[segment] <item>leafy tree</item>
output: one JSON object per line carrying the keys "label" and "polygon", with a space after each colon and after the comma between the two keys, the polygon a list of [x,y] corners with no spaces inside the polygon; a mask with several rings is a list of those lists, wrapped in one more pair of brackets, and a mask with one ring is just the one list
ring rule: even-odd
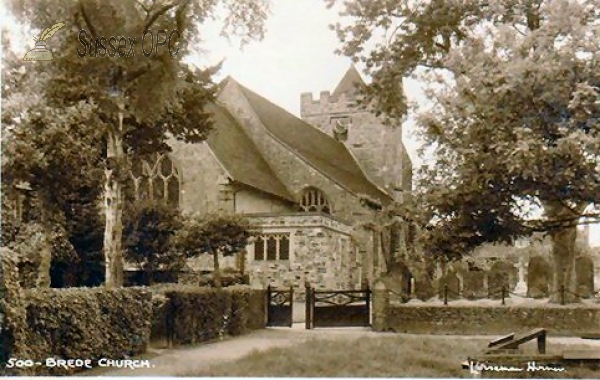
{"label": "leafy tree", "polygon": [[130,262],[136,263],[144,273],[148,284],[152,282],[154,272],[161,268],[170,271],[176,271],[183,266],[182,256],[172,249],[172,238],[181,226],[181,220],[179,211],[162,202],[150,201],[140,201],[131,203],[126,206],[124,214],[124,243],[125,259]]}
{"label": "leafy tree", "polygon": [[[424,245],[437,255],[451,259],[459,257],[485,242],[506,241],[538,231],[547,233],[552,237],[555,268],[553,286],[555,303],[559,298],[557,293],[563,285],[569,293],[568,300],[575,301],[574,265],[576,225],[585,218],[599,220],[600,178],[600,57],[600,4],[599,0],[567,1],[521,0],[479,1],[432,0],[427,2],[354,0],[344,3],[348,24],[335,26],[342,43],[341,52],[364,62],[373,80],[366,97],[375,101],[378,110],[392,117],[403,116],[408,110],[401,84],[404,77],[418,75],[425,80],[427,95],[433,104],[416,118],[427,148],[435,148],[434,165],[424,166],[420,174],[420,189],[428,228]],[[378,45],[373,42],[378,36],[385,36]],[[543,210],[542,216],[536,215],[536,210]]]}
{"label": "leafy tree", "polygon": [[[103,150],[103,189],[105,224],[103,249],[106,263],[106,287],[121,286],[123,281],[122,238],[122,185],[130,155],[168,149],[165,142],[168,135],[191,142],[203,140],[211,125],[210,116],[202,107],[213,98],[214,88],[210,78],[215,69],[200,70],[189,67],[182,62],[183,57],[197,46],[199,25],[208,18],[214,17],[219,7],[227,9],[224,31],[247,38],[262,37],[268,4],[262,0],[218,0],[204,1],[180,0],[171,1],[131,0],[125,1],[71,0],[30,0],[10,2],[11,8],[18,19],[39,31],[61,21],[67,26],[52,37],[50,45],[54,53],[54,60],[49,64],[33,66],[34,78],[42,78],[43,109],[55,119],[53,123],[63,128],[72,120],[74,125],[88,127],[101,136],[105,144]],[[147,56],[141,52],[141,41],[134,47],[134,54],[126,57],[98,48],[97,41],[107,47],[110,36],[141,39],[149,29],[157,39],[160,30],[170,31],[169,50],[164,47]],[[80,36],[87,38],[85,43],[81,43]],[[31,150],[30,157],[36,157],[36,152]]]}
{"label": "leafy tree", "polygon": [[221,287],[219,255],[228,256],[234,255],[245,248],[251,236],[249,221],[238,215],[231,215],[209,214],[207,215],[193,215],[186,218],[181,228],[175,236],[175,247],[188,258],[195,257],[201,254],[212,254],[214,266],[213,273],[214,283],[216,287]]}

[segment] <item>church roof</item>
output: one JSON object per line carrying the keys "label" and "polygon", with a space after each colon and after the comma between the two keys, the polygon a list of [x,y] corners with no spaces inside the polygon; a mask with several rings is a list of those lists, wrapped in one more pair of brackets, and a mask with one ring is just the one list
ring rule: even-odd
{"label": "church roof", "polygon": [[236,181],[274,195],[293,201],[293,197],[272,170],[257,148],[230,113],[224,108],[215,104],[207,105],[207,110],[213,113],[213,119],[217,127],[212,130],[206,141],[209,146],[218,159],[232,177]]}
{"label": "church roof", "polygon": [[356,161],[344,144],[335,139],[250,90],[236,83],[254,111],[268,131],[288,148],[314,168],[338,184],[356,195],[365,194],[386,204],[390,203],[392,199],[389,195],[368,180]]}
{"label": "church roof", "polygon": [[362,87],[366,85],[356,67],[353,64],[348,70],[333,92],[333,96],[338,96],[344,93],[352,93],[356,92],[357,87]]}

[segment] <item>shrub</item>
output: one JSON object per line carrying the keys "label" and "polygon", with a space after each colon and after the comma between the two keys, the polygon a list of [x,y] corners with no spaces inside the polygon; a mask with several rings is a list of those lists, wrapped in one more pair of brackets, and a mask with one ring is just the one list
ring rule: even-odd
{"label": "shrub", "polygon": [[[23,298],[24,319],[16,322],[23,326],[25,333],[16,336],[10,357],[24,357],[30,359],[43,361],[47,358],[78,359],[89,359],[93,361],[104,357],[118,359],[144,352],[149,341],[152,313],[151,292],[141,288],[125,288],[110,290],[102,288],[70,288],[68,289],[32,289],[25,292]],[[67,370],[53,369],[39,366],[34,368],[38,373],[65,374]]]}
{"label": "shrub", "polygon": [[181,225],[179,210],[161,202],[147,201],[139,201],[128,205],[124,217],[123,229],[124,241],[123,245],[126,260],[137,264],[145,275],[144,284],[149,284],[153,282],[153,275],[159,268],[172,272],[177,272],[184,266],[184,257],[171,248],[172,238]]}
{"label": "shrub", "polygon": [[19,264],[20,282],[21,286],[26,288],[41,287],[50,287],[50,270],[51,263],[68,263],[71,265],[78,261],[78,257],[73,247],[69,241],[66,231],[59,224],[48,225],[44,225],[38,222],[29,222],[20,226],[19,232],[8,246],[19,255]]}
{"label": "shrub", "polygon": [[[245,286],[233,286],[225,288],[216,288],[200,287],[189,285],[167,285],[169,286],[154,287],[155,316],[152,329],[153,333],[152,340],[165,339],[164,333],[167,329],[171,329],[171,338],[175,344],[193,344],[221,337],[226,334],[233,335],[239,335],[252,328],[264,328],[264,304],[260,302],[264,297],[264,291],[254,290]],[[258,303],[251,302],[259,299]]]}
{"label": "shrub", "polygon": [[194,215],[187,217],[182,226],[174,238],[174,242],[176,249],[184,254],[186,258],[196,257],[201,254],[212,254],[214,266],[213,274],[215,286],[220,287],[221,283],[219,260],[219,252],[224,256],[231,256],[245,248],[251,235],[249,221],[238,215],[231,215],[209,214],[207,215]]}

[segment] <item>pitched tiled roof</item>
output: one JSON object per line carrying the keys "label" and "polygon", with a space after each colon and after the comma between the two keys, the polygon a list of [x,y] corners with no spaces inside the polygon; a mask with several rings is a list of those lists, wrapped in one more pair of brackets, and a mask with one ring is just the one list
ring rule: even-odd
{"label": "pitched tiled roof", "polygon": [[357,87],[366,86],[360,74],[353,64],[348,70],[333,92],[332,96],[338,96],[344,93],[356,93]]}
{"label": "pitched tiled roof", "polygon": [[238,123],[225,108],[211,103],[207,108],[211,113],[216,126],[209,135],[206,141],[216,156],[235,181],[239,182],[271,194],[293,201],[294,199],[287,189],[274,173],[255,145],[246,134]]}
{"label": "pitched tiled roof", "polygon": [[363,194],[380,201],[383,205],[391,202],[391,197],[368,180],[351,154],[343,144],[309,124],[291,114],[250,90],[238,84],[243,94],[267,130],[290,149],[307,162],[314,168],[338,184],[356,195]]}

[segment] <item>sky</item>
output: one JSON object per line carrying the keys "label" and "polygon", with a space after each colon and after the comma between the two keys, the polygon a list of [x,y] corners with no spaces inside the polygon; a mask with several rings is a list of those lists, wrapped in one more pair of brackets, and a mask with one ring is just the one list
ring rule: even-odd
{"label": "sky", "polygon": [[[201,67],[223,62],[222,68],[216,79],[220,80],[230,75],[239,82],[295,115],[300,116],[300,93],[311,92],[316,99],[321,91],[332,91],[351,65],[350,59],[334,52],[341,45],[334,32],[329,29],[329,25],[339,20],[338,9],[327,9],[324,0],[273,0],[270,15],[267,21],[265,38],[260,41],[254,41],[240,49],[238,40],[228,40],[220,35],[221,25],[217,22],[209,22],[201,28],[203,39],[202,50],[189,57],[189,61]],[[414,164],[418,166],[421,161],[416,152],[420,144],[414,133],[414,121],[409,117],[403,126],[404,142]],[[404,87],[408,99],[423,104],[427,103],[417,81],[407,78]],[[591,244],[600,246],[600,226],[593,225]],[[0,15],[3,23],[8,24],[5,11],[0,6]],[[23,38],[24,50],[31,42],[31,38]],[[16,30],[14,26],[10,26],[11,30]]]}

